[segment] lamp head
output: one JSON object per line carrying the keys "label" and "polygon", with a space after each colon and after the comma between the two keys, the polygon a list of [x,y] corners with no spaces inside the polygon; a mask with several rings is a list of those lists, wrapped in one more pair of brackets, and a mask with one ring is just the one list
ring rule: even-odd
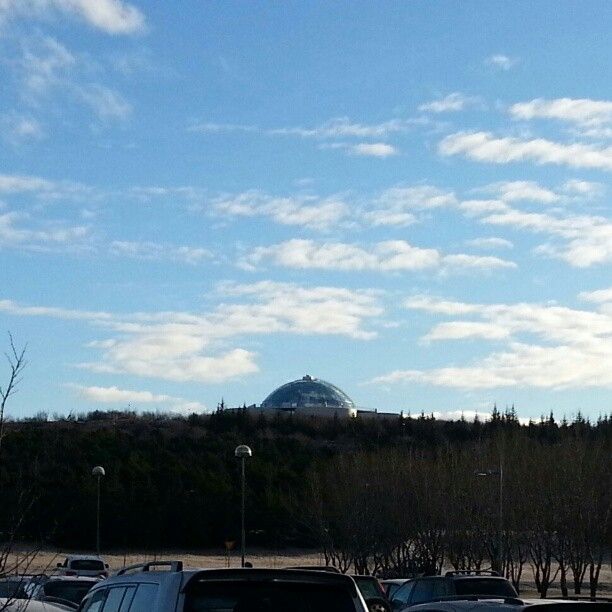
{"label": "lamp head", "polygon": [[252,457],[252,451],[250,447],[246,445],[240,445],[238,446],[237,446],[234,452],[236,458],[248,458]]}
{"label": "lamp head", "polygon": [[92,470],[92,476],[97,477],[101,477],[105,476],[105,469],[101,466],[95,466]]}

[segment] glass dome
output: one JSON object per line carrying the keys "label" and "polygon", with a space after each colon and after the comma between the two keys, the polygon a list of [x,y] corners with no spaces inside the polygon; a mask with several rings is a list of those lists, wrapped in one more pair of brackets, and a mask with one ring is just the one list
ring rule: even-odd
{"label": "glass dome", "polygon": [[286,409],[306,407],[323,407],[353,409],[355,404],[342,390],[328,382],[306,375],[302,378],[285,384],[276,389],[262,402],[261,407],[266,408]]}

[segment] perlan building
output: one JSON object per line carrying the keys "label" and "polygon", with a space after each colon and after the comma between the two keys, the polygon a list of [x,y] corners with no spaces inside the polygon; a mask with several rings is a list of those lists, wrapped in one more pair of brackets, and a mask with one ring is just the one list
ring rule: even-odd
{"label": "perlan building", "polygon": [[318,417],[324,417],[399,418],[399,413],[382,413],[375,410],[358,409],[352,399],[343,391],[334,385],[326,381],[306,375],[299,379],[283,384],[267,396],[261,404],[248,406],[246,410],[250,412],[294,414],[303,416]]}

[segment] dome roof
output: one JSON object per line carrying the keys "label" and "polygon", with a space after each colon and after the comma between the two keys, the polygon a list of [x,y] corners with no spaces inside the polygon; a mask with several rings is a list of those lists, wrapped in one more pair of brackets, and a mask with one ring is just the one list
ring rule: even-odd
{"label": "dome roof", "polygon": [[328,382],[307,375],[302,378],[282,385],[270,394],[261,404],[261,408],[288,408],[311,407],[324,407],[350,409],[354,409],[354,403],[343,391]]}

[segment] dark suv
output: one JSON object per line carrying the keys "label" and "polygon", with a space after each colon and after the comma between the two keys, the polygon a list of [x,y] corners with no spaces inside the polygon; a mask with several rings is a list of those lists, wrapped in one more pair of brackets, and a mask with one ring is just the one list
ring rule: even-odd
{"label": "dark suv", "polygon": [[465,596],[478,596],[496,598],[517,598],[518,594],[510,582],[494,572],[476,571],[451,571],[442,576],[431,576],[414,579],[407,582],[394,592],[391,603],[394,611],[401,610],[410,606],[441,599]]}
{"label": "dark suv", "polygon": [[[228,569],[224,570],[206,569],[184,569],[181,561],[147,563],[126,568],[114,576],[94,586],[85,598],[79,608],[80,612],[333,612],[369,612],[352,578],[344,575],[318,571],[258,569]],[[388,610],[388,604],[374,599],[373,604]],[[370,610],[377,609],[370,604]]]}

